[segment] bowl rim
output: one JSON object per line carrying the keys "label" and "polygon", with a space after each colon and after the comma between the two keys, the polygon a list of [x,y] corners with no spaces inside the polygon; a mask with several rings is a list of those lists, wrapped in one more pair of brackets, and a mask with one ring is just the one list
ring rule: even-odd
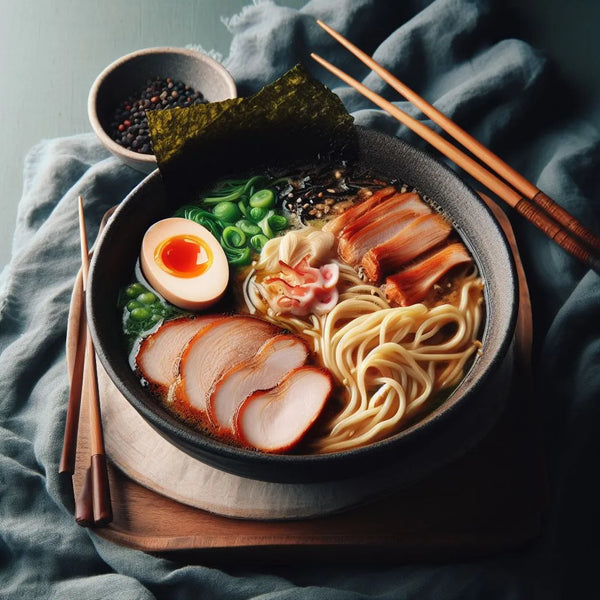
{"label": "bowl rim", "polygon": [[231,74],[220,62],[200,50],[167,46],[158,46],[140,49],[124,55],[116,59],[108,65],[98,74],[93,83],[88,94],[87,108],[88,118],[94,132],[103,144],[114,154],[120,155],[143,164],[149,169],[157,164],[155,154],[141,154],[125,148],[114,141],[102,125],[98,116],[97,105],[97,97],[100,89],[108,75],[112,73],[131,60],[141,56],[167,54],[174,54],[187,56],[208,64],[217,71],[222,78],[229,92],[228,98],[237,98],[237,86]]}
{"label": "bowl rim", "polygon": [[[390,437],[359,447],[329,454],[271,454],[235,447],[199,433],[189,434],[175,417],[167,419],[161,418],[127,386],[119,386],[119,376],[100,346],[98,354],[110,377],[121,392],[152,427],[163,433],[167,431],[169,441],[200,460],[220,469],[249,477],[236,467],[240,460],[248,460],[248,470],[256,469],[256,478],[268,481],[318,481],[323,479],[323,468],[328,465],[333,470],[340,468],[339,473],[332,473],[331,479],[340,479],[350,476],[344,473],[349,461],[354,461],[363,465],[373,457],[381,456],[394,446],[409,448],[433,430],[439,432],[441,426],[453,419],[464,417],[465,408],[477,404],[472,401],[494,378],[507,358],[514,334],[517,319],[519,290],[515,263],[506,234],[491,210],[468,184],[448,166],[430,154],[395,136],[370,128],[355,126],[366,133],[390,139],[401,148],[410,153],[412,157],[438,169],[460,187],[465,194],[485,212],[501,240],[506,253],[506,269],[510,280],[506,282],[510,292],[507,326],[488,366],[475,380],[470,379],[468,390],[463,388],[472,368],[467,371],[458,386],[443,403],[444,410],[436,411]],[[111,217],[111,221],[127,210],[129,198],[134,197],[142,187],[149,185],[162,185],[161,172],[157,169],[142,180],[126,197]],[[98,342],[98,331],[92,302],[96,253],[90,267],[90,292],[86,298],[91,330],[94,341]],[[300,471],[305,475],[297,479],[295,474],[271,476],[269,472],[275,464]],[[460,231],[461,236],[476,260],[478,256],[464,232]],[[459,390],[463,393],[457,402],[448,402]],[[98,247],[109,230],[108,226],[99,238]],[[213,462],[210,457],[218,450],[219,461]],[[490,307],[490,298],[485,294],[486,309]],[[485,317],[484,337],[487,330],[489,318]]]}

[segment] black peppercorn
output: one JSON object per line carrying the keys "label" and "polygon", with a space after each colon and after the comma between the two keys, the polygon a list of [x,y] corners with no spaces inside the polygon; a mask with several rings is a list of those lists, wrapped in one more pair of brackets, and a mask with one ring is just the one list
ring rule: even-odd
{"label": "black peppercorn", "polygon": [[153,80],[148,80],[144,88],[136,94],[132,95],[125,100],[116,108],[109,126],[109,134],[113,140],[125,148],[141,153],[152,154],[152,145],[148,130],[146,111],[166,109],[188,106],[206,102],[201,94],[182,82],[166,78],[157,77]]}

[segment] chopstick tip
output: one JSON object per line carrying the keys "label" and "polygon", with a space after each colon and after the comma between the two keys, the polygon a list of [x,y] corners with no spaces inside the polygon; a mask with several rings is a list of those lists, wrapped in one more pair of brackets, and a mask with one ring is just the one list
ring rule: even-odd
{"label": "chopstick tip", "polygon": [[310,55],[312,59],[324,66],[326,66],[327,61],[319,55],[313,52],[312,51]]}

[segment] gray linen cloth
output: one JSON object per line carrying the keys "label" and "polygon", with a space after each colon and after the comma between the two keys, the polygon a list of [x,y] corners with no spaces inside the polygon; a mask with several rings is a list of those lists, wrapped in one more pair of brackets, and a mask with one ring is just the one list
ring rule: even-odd
{"label": "gray linen cloth", "polygon": [[[65,335],[70,294],[79,265],[76,197],[84,195],[91,240],[105,210],[119,201],[140,181],[142,176],[108,155],[91,134],[41,141],[27,156],[11,261],[2,273],[0,292],[0,598],[254,598],[393,599],[542,598],[589,597],[596,571],[599,487],[594,485],[600,442],[600,280],[527,223],[511,214],[532,292],[535,341],[533,361],[537,399],[550,475],[550,500],[541,537],[526,547],[476,560],[458,562],[348,566],[291,565],[287,567],[230,565],[221,569],[187,565],[115,545],[76,525],[59,488],[57,474],[68,394],[65,358]],[[340,84],[309,59],[310,50],[328,58],[414,115],[418,114],[317,27],[314,21],[319,17],[343,33],[504,158],[596,232],[600,232],[600,138],[597,130],[576,115],[575,105],[554,92],[558,83],[544,56],[512,35],[500,2],[452,0],[390,2],[371,0],[313,0],[299,11],[263,1],[250,6],[225,23],[234,36],[229,56],[223,61],[238,83],[241,96],[253,93],[300,61],[341,97],[357,123],[389,132],[424,148],[424,144],[352,90]]]}

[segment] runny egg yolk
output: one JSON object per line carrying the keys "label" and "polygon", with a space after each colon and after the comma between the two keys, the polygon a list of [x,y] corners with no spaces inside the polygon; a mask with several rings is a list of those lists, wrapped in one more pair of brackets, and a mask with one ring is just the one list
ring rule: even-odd
{"label": "runny egg yolk", "polygon": [[140,265],[142,273],[152,288],[170,303],[185,310],[198,311],[205,309],[219,300],[225,292],[229,278],[229,267],[226,255],[217,238],[207,229],[194,221],[177,217],[172,217],[158,221],[149,227],[144,236],[140,253]]}
{"label": "runny egg yolk", "polygon": [[213,261],[213,254],[207,243],[199,237],[189,234],[180,234],[165,239],[155,249],[154,257],[157,264],[164,271],[174,276],[184,278],[192,278],[201,275],[209,269]]}

